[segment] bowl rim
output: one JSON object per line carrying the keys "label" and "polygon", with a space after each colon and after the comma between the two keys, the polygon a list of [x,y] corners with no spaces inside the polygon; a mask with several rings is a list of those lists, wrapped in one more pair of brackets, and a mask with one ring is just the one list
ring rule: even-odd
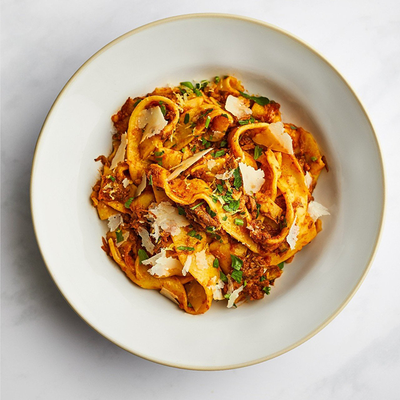
{"label": "bowl rim", "polygon": [[[270,23],[246,16],[226,13],[189,13],[160,19],[135,28],[121,35],[101,48],[83,63],[65,84],[57,96],[47,114],[42,126],[35,146],[31,168],[30,189],[30,208],[35,236],[42,258],[47,269],[56,286],[66,301],[82,320],[98,333],[122,349],[143,359],[167,366],[181,369],[205,371],[215,371],[241,368],[253,365],[272,359],[288,352],[306,342],[318,333],[337,317],[350,301],[361,286],[371,268],[381,240],[386,213],[386,185],[385,170],[381,147],[373,124],[363,104],[352,87],[334,65],[323,55],[302,39],[288,31]],[[238,364],[219,367],[196,367],[165,362],[127,349],[123,345],[107,335],[88,322],[66,296],[55,278],[42,250],[41,243],[36,229],[36,225],[33,200],[33,179],[35,172],[36,158],[41,139],[50,115],[67,88],[83,70],[86,67],[104,52],[119,42],[130,36],[159,25],[176,21],[194,18],[221,18],[253,23],[273,30],[294,40],[312,52],[323,61],[336,73],[353,95],[371,128],[378,152],[382,174],[381,178],[383,187],[382,200],[382,207],[379,228],[372,253],[363,273],[359,280],[351,292],[335,312],[311,332],[300,340],[281,350],[265,357]]]}

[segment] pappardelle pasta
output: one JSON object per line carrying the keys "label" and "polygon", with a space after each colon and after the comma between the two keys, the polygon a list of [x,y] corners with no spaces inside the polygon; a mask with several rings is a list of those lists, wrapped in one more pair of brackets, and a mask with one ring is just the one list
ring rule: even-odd
{"label": "pappardelle pasta", "polygon": [[103,249],[119,266],[129,279],[142,288],[157,290],[190,314],[202,314],[209,309],[213,300],[226,300],[228,308],[235,308],[247,300],[258,300],[269,294],[276,279],[281,276],[285,263],[290,263],[297,252],[314,239],[321,228],[320,216],[330,214],[325,207],[315,201],[312,194],[325,161],[312,134],[295,124],[281,122],[280,104],[265,97],[249,95],[234,76],[225,76],[197,83],[186,81],[175,87],[158,88],[146,96],[128,99],[112,119],[115,128],[112,154],[95,159],[102,162],[101,177],[93,188],[91,198],[101,220],[108,221],[109,230],[103,240]]}

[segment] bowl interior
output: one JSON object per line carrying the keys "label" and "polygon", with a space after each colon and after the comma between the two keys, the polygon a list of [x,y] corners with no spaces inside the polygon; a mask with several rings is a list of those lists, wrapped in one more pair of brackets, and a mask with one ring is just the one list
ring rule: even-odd
{"label": "bowl interior", "polygon": [[[337,72],[317,54],[301,42],[273,27],[253,21],[234,17],[203,15],[166,20],[129,33],[104,48],[85,64],[65,87],[49,114],[39,139],[33,167],[32,188],[32,206],[35,228],[41,250],[50,272],[63,294],[78,313],[100,333],[126,350],[155,361],[174,366],[199,369],[229,368],[250,364],[273,357],[301,343],[325,325],[351,297],[365,275],[374,252],[380,231],[384,200],[383,172],[379,148],[372,127],[358,100]],[[108,154],[111,147],[111,115],[130,97],[146,94],[159,86],[229,74],[239,77],[249,92],[264,95],[280,103],[283,120],[303,127],[313,133],[328,161],[329,172],[322,172],[314,198],[329,208],[332,216],[323,218],[323,231],[286,266],[282,276],[264,300],[250,303],[232,310],[216,302],[204,316],[189,316],[154,291],[143,290],[131,283],[101,249],[101,238],[107,231],[106,223],[100,221],[89,200],[91,189],[97,178],[99,165],[93,161],[99,154]]]}

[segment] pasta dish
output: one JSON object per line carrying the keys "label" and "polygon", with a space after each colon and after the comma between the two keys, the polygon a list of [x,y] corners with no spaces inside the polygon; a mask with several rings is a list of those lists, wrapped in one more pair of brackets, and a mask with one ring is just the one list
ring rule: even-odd
{"label": "pasta dish", "polygon": [[235,308],[248,300],[258,300],[269,294],[276,279],[282,275],[285,264],[290,263],[296,253],[313,240],[321,229],[321,216],[330,214],[327,209],[312,197],[320,172],[327,165],[312,134],[294,123],[283,123],[279,103],[262,96],[249,95],[234,76],[224,76],[198,82],[181,82],[179,86],[158,88],[146,96],[130,98],[111,119],[114,126],[111,155],[96,158],[102,163],[100,178],[93,188],[91,199],[101,220],[107,221],[109,229],[101,247],[119,266],[129,279],[142,288],[157,290],[189,314],[202,314],[209,309],[213,300],[226,301],[227,308]]}

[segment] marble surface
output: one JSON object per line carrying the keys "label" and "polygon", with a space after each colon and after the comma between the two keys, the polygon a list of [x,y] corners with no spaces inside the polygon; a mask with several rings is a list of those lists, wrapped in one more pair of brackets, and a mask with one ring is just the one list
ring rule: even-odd
{"label": "marble surface", "polygon": [[[400,211],[398,205],[400,194],[399,122],[400,118],[400,3],[395,0],[368,2],[362,0],[326,2],[315,0],[294,1],[276,0],[185,1],[91,0],[82,1],[36,0],[2,0],[2,97],[2,147],[1,152],[2,180],[1,283],[2,399],[152,399],[156,398],[193,399],[235,398],[324,399],[400,399],[400,263],[398,258]],[[68,305],[51,279],[42,260],[33,232],[29,203],[29,184],[32,158],[37,137],[48,110],[66,81],[84,61],[108,42],[129,30],[160,18],[194,12],[225,12],[258,18],[290,31],[310,44],[335,65],[354,88],[370,115],[380,141],[386,167],[387,199],[386,221],[379,249],[366,280],[344,311],[322,331],[303,345],[277,358],[261,364],[237,370],[216,372],[185,371],[154,364],[126,352],[108,341],[91,329]]]}

